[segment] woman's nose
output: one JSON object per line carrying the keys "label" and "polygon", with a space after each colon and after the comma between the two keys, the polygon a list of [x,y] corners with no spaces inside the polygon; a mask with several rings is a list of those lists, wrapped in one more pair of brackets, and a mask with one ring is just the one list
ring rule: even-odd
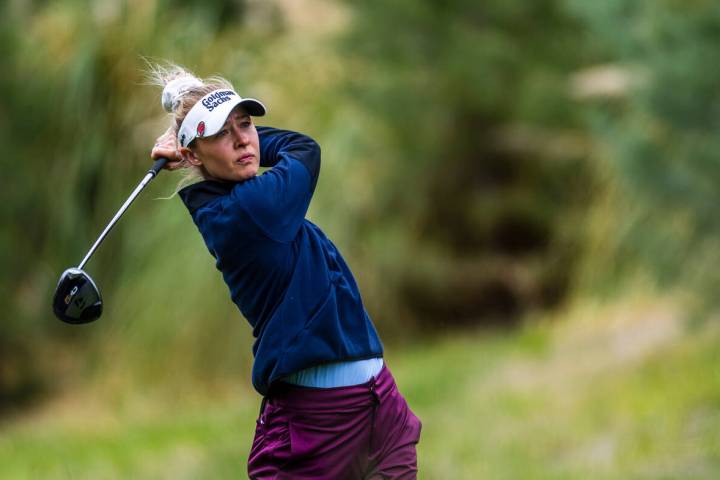
{"label": "woman's nose", "polygon": [[249,136],[245,133],[238,127],[234,127],[233,129],[234,131],[235,143],[241,146],[247,145],[249,142]]}

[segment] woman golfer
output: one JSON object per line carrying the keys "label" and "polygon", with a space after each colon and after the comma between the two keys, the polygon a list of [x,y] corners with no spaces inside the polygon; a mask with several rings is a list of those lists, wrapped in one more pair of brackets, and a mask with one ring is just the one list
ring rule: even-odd
{"label": "woman golfer", "polygon": [[[189,168],[203,178],[179,192],[229,288],[232,299],[252,327],[254,337],[252,383],[263,397],[247,469],[251,479],[404,479],[417,477],[416,446],[422,425],[399,393],[391,373],[383,363],[383,346],[363,305],[355,280],[339,251],[318,227],[305,218],[320,171],[320,148],[314,140],[299,133],[254,125],[254,119],[267,113],[261,101],[239,96],[230,83],[219,77],[201,80],[179,67],[155,69],[155,81],[164,86],[161,103],[173,116],[173,124],[153,148],[151,157],[168,157],[167,169]],[[259,166],[272,168],[258,175]]]}

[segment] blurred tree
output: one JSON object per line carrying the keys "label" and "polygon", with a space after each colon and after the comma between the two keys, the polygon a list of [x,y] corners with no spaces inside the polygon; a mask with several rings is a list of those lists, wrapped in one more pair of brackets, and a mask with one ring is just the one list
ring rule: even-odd
{"label": "blurred tree", "polygon": [[246,10],[245,0],[168,0],[160,7],[164,10],[178,10],[182,13],[189,16],[198,16],[205,17],[210,25],[214,25],[219,30],[229,26],[237,26],[238,22],[243,21]]}
{"label": "blurred tree", "polygon": [[583,215],[590,201],[591,173],[585,162],[585,141],[578,123],[580,116],[567,88],[567,74],[582,64],[584,52],[580,25],[565,13],[561,1],[549,0],[529,2],[521,0],[480,2],[465,0],[442,1],[366,1],[356,5],[353,29],[343,46],[355,65],[348,89],[371,119],[389,127],[388,139],[371,134],[364,142],[373,166],[376,202],[361,220],[367,236],[378,240],[368,251],[374,254],[389,249],[393,254],[380,256],[381,279],[372,293],[375,309],[403,324],[415,318],[426,324],[512,322],[528,309],[553,307],[567,295],[582,241]]}
{"label": "blurred tree", "polygon": [[720,218],[717,214],[720,192],[717,186],[720,178],[720,66],[713,61],[720,38],[720,4],[711,1],[677,2],[670,0],[633,2],[617,0],[591,3],[574,0],[567,2],[577,17],[583,21],[596,50],[606,52],[604,60],[613,64],[628,77],[621,95],[588,95],[592,100],[591,127],[599,141],[598,157],[619,187],[614,190],[615,222],[605,241],[604,255],[593,261],[615,267],[602,269],[616,280],[626,277],[627,272],[639,268],[651,272],[662,286],[689,287],[707,301],[715,303],[713,287],[720,279],[717,267]]}

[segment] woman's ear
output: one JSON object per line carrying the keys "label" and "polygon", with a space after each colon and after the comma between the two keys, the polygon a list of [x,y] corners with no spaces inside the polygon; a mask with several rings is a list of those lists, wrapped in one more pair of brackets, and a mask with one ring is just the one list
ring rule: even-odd
{"label": "woman's ear", "polygon": [[180,147],[179,152],[182,157],[184,161],[194,166],[198,166],[198,167],[202,165],[202,163],[193,150],[187,147]]}

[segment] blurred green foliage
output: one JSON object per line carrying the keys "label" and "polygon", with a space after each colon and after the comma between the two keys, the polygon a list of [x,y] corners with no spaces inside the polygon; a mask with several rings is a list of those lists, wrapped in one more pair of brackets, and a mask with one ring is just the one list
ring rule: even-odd
{"label": "blurred green foliage", "polygon": [[639,267],[649,270],[661,285],[697,290],[701,302],[714,306],[716,295],[711,291],[719,280],[717,267],[720,218],[716,213],[720,195],[717,185],[720,180],[720,67],[712,61],[720,34],[720,5],[709,1],[688,2],[658,1],[630,2],[614,1],[592,3],[570,0],[568,4],[587,28],[586,40],[604,53],[601,60],[610,62],[626,76],[629,90],[621,97],[595,99],[588,108],[590,132],[599,146],[595,155],[611,183],[613,202],[625,204],[616,207],[618,215],[607,240],[612,246],[597,261],[612,263],[607,272],[616,280],[628,277],[628,271]]}
{"label": "blurred green foliage", "polygon": [[281,1],[66,0],[54,2],[17,0],[0,4],[0,140],[5,181],[0,236],[0,303],[4,308],[0,331],[0,409],[90,382],[114,392],[124,388],[182,390],[187,383],[208,389],[242,378],[246,387],[252,339],[184,207],[172,195],[180,177],[163,173],[138,200],[86,268],[104,292],[106,311],[99,323],[79,328],[61,324],[50,313],[50,299],[61,270],[76,265],[148,166],[148,148],[169,123],[158,102],[159,90],[146,84],[144,58],[173,60],[204,76],[219,73],[233,81],[242,94],[262,98],[271,108],[266,123],[309,133],[323,145],[323,171],[309,216],[340,246],[357,277],[368,309],[385,339],[402,343],[451,326],[512,325],[573,298],[580,289],[588,296],[645,272],[665,286],[693,288],[701,300],[712,301],[717,251],[716,190],[720,68],[711,61],[720,31],[720,9],[713,2],[536,0],[334,2],[329,0]]}
{"label": "blurred green foliage", "polygon": [[[427,326],[446,327],[454,324],[509,323],[530,309],[552,307],[562,301],[569,290],[582,241],[582,217],[589,205],[593,181],[580,125],[581,113],[568,88],[566,77],[583,63],[583,43],[576,41],[582,26],[555,0],[478,2],[459,0],[448,2],[366,2],[355,11],[354,26],[342,45],[353,72],[349,88],[355,99],[387,128],[381,142],[372,137],[368,146],[377,175],[374,181],[378,198],[362,222],[363,236],[373,240],[365,262],[378,264],[385,282],[365,286],[379,300],[374,309],[391,312],[398,325],[418,323]],[[390,255],[377,254],[390,247]]]}

